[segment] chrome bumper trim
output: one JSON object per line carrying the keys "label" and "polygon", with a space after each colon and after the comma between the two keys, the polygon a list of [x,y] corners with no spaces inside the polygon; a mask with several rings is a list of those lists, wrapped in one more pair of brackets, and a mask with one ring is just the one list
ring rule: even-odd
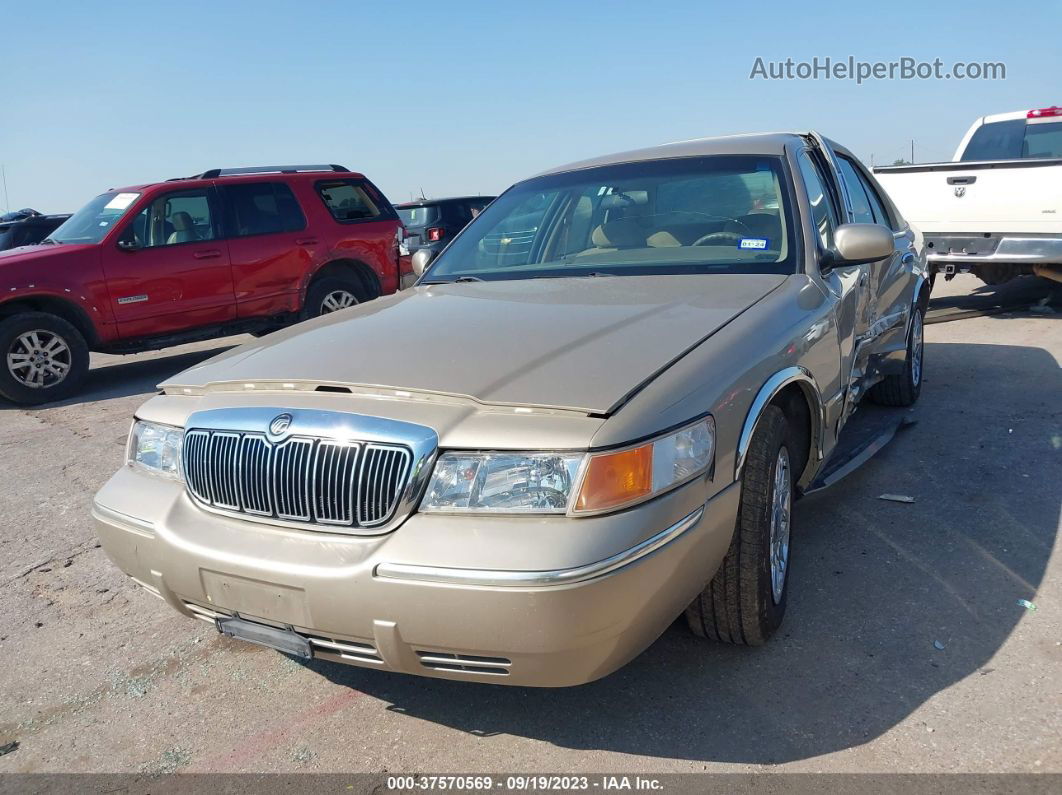
{"label": "chrome bumper trim", "polygon": [[374,574],[378,578],[475,586],[495,586],[528,587],[566,585],[590,580],[615,571],[632,563],[652,553],[677,538],[695,525],[703,515],[706,506],[700,506],[693,512],[663,531],[618,554],[597,562],[574,568],[547,571],[478,570],[391,563],[381,563],[376,566]]}
{"label": "chrome bumper trim", "polygon": [[[1062,237],[1039,237],[1003,236],[994,251],[987,255],[939,254],[927,252],[927,258],[930,263],[976,264],[981,263],[1062,263]],[[928,239],[946,241],[949,235],[927,235]]]}
{"label": "chrome bumper trim", "polygon": [[128,531],[151,537],[155,537],[155,524],[151,521],[132,516],[115,510],[102,505],[97,502],[93,502],[92,514],[94,518],[107,523],[116,525]]}

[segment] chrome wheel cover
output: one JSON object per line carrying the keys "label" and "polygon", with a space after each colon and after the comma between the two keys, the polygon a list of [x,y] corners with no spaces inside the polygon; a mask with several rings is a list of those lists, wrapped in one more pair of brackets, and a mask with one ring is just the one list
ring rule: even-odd
{"label": "chrome wheel cover", "polygon": [[35,329],[21,334],[13,341],[6,354],[6,362],[9,373],[20,385],[35,389],[51,388],[63,381],[71,370],[73,354],[66,340],[54,332],[41,329]]}
{"label": "chrome wheel cover", "polygon": [[922,376],[923,344],[923,324],[922,313],[916,309],[912,322],[911,335],[911,373],[912,385],[919,386]]}
{"label": "chrome wheel cover", "polygon": [[784,589],[788,563],[791,516],[791,505],[792,487],[789,456],[787,448],[782,446],[775,461],[773,487],[771,497],[770,554],[772,598],[776,605],[781,601]]}
{"label": "chrome wheel cover", "polygon": [[356,297],[351,291],[340,289],[334,290],[325,295],[320,308],[320,314],[325,314],[351,307],[359,302]]}

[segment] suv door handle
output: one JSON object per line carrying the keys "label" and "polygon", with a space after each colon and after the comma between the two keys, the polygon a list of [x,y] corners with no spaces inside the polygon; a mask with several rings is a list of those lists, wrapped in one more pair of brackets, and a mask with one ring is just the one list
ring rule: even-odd
{"label": "suv door handle", "polygon": [[294,242],[298,245],[312,245],[317,243],[319,241],[315,238],[311,237],[297,238]]}
{"label": "suv door handle", "polygon": [[217,249],[212,249],[208,250],[202,250],[193,252],[193,257],[197,259],[203,259],[216,258],[221,256],[222,252]]}

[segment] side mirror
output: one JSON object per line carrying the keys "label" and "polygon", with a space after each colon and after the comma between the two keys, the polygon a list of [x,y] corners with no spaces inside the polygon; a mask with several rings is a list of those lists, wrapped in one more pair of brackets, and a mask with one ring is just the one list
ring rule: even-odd
{"label": "side mirror", "polygon": [[412,256],[411,262],[413,271],[416,276],[421,276],[427,268],[433,258],[433,252],[423,248],[416,251]]}
{"label": "side mirror", "polygon": [[117,246],[120,250],[130,252],[138,250],[143,247],[134,240],[123,239],[118,241]]}
{"label": "side mirror", "polygon": [[828,272],[831,268],[880,261],[892,255],[895,249],[894,237],[892,231],[882,225],[874,224],[851,223],[839,226],[835,231],[833,248],[829,251],[822,265],[823,272]]}

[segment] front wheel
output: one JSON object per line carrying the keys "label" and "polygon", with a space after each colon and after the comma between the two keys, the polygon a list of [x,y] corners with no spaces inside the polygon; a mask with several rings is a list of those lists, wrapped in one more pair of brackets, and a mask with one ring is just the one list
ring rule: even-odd
{"label": "front wheel", "polygon": [[922,384],[924,368],[924,309],[920,306],[915,308],[909,331],[906,356],[903,371],[898,374],[886,376],[871,388],[869,395],[874,402],[886,406],[906,407],[914,404],[919,397]]}
{"label": "front wheel", "polygon": [[88,371],[89,351],[83,336],[71,323],[57,316],[42,312],[28,312],[4,319],[0,324],[0,352],[3,356],[0,372],[0,396],[20,405],[35,405],[62,399],[74,393],[80,385]]}
{"label": "front wheel", "polygon": [[780,625],[786,609],[790,568],[790,533],[795,466],[800,465],[791,452],[800,448],[782,409],[772,405],[764,410],[750,444],[742,474],[741,497],[736,529],[729,549],[719,569],[703,591],[686,609],[687,622],[694,634],[717,641],[753,646],[763,644]]}

